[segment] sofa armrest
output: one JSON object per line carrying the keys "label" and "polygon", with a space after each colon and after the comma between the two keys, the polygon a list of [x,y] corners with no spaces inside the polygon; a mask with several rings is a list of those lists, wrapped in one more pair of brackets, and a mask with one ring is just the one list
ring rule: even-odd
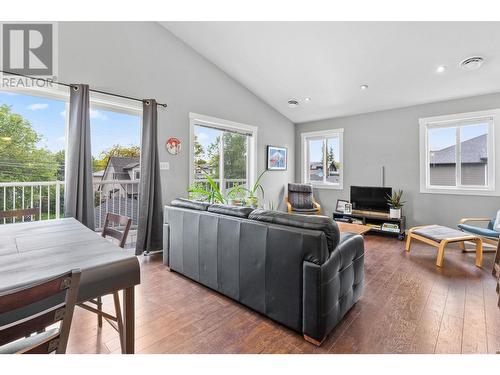
{"label": "sofa armrest", "polygon": [[340,243],[330,255],[329,259],[321,265],[304,262],[303,317],[303,331],[305,335],[321,343],[325,337],[359,299],[362,293],[364,281],[364,241],[362,236],[350,233],[342,234]]}

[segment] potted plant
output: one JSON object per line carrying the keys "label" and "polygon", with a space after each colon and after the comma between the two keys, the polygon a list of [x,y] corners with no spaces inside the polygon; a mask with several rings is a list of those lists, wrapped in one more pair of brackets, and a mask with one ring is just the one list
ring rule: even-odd
{"label": "potted plant", "polygon": [[230,204],[236,206],[243,206],[245,203],[245,198],[244,200],[247,190],[243,184],[237,184],[229,189],[227,195],[227,199],[229,203]]}
{"label": "potted plant", "polygon": [[248,194],[247,201],[247,205],[256,208],[258,207],[259,200],[257,194],[259,190],[261,191],[262,195],[262,199],[264,199],[264,190],[260,182],[263,176],[267,171],[268,170],[264,170],[258,177],[256,181],[253,186],[249,189],[247,189]]}
{"label": "potted plant", "polygon": [[191,198],[198,200],[205,201],[211,203],[219,203],[223,204],[226,203],[226,199],[220,191],[219,187],[215,181],[205,172],[205,176],[209,187],[208,189],[204,183],[198,182],[194,183],[189,187],[188,191]]}
{"label": "potted plant", "polygon": [[269,201],[267,207],[268,211],[269,210],[275,211],[276,210],[276,206],[274,202],[273,201]]}
{"label": "potted plant", "polygon": [[402,201],[403,190],[397,190],[392,193],[392,195],[388,195],[387,198],[387,202],[390,208],[390,210],[389,217],[393,219],[400,219],[401,217],[401,210],[404,205],[405,201]]}

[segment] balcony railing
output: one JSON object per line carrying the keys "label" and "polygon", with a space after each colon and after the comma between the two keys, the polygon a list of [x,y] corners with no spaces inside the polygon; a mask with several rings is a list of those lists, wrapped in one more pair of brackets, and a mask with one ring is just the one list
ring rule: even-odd
{"label": "balcony railing", "polygon": [[108,180],[104,181],[94,181],[95,209],[95,222],[96,230],[102,229],[105,219],[106,213],[110,212],[129,217],[132,219],[132,229],[137,228],[139,205],[139,180],[129,181],[131,180]]}
{"label": "balcony railing", "polygon": [[[64,216],[64,181],[47,181],[45,182],[0,182],[0,210],[6,211],[33,208],[38,208],[38,215],[27,217],[0,220],[0,225],[13,222],[57,219]],[[103,226],[107,211],[132,218],[132,228],[137,228],[138,208],[138,180],[133,181],[127,180],[109,180],[107,181],[94,181],[95,230],[99,231]]]}
{"label": "balcony railing", "polygon": [[[247,183],[247,179],[223,179],[222,182],[223,189],[220,189],[224,192],[226,192],[233,187],[237,185],[241,185],[246,188]],[[205,179],[195,179],[194,182],[203,186],[203,188],[210,191],[211,187],[207,180]],[[221,183],[220,179],[214,179],[218,187]]]}
{"label": "balcony railing", "polygon": [[16,210],[30,208],[38,208],[39,214],[29,218],[25,217],[18,219],[4,219],[0,224],[4,224],[8,222],[24,221],[43,220],[61,217],[63,211],[64,181],[46,181],[44,182],[0,182],[0,209],[4,211]]}

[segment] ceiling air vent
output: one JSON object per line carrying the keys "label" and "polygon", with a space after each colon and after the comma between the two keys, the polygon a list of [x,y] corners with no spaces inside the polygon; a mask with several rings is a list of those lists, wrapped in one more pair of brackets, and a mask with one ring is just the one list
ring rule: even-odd
{"label": "ceiling air vent", "polygon": [[484,61],[483,57],[476,56],[475,57],[471,57],[464,60],[460,63],[460,67],[465,70],[469,71],[479,69],[482,65]]}

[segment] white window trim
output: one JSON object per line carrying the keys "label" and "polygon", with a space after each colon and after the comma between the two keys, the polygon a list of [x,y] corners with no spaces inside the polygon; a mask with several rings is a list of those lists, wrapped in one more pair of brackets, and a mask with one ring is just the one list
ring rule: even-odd
{"label": "white window trim", "polygon": [[255,126],[231,121],[214,117],[199,114],[190,112],[189,115],[190,126],[189,169],[189,186],[194,182],[195,169],[194,168],[194,125],[206,126],[218,129],[251,134],[248,138],[248,157],[247,170],[248,186],[253,186],[256,177],[257,159],[257,136],[258,128]]}
{"label": "white window trim", "polygon": [[[301,133],[301,151],[302,183],[311,183],[316,188],[324,189],[343,190],[344,174],[343,140],[344,128],[340,128],[338,129],[334,129],[319,131]],[[308,141],[315,138],[322,139],[333,137],[339,137],[339,162],[341,166],[339,176],[340,181],[338,184],[310,181],[308,180],[309,164],[309,156]]]}
{"label": "white window trim", "polygon": [[[500,122],[500,109],[463,113],[448,115],[423,118],[419,119],[419,137],[420,169],[420,193],[490,196],[500,196],[500,181],[498,181],[500,174],[498,170],[500,166],[499,153],[495,153],[495,149],[500,148],[500,139],[495,138],[495,130]],[[489,120],[487,153],[488,151],[488,167],[489,185],[484,187],[462,186],[433,186],[429,185],[430,173],[429,165],[428,140],[428,128],[434,128],[445,127],[462,122],[470,122],[481,118]],[[457,175],[460,176],[460,166],[457,165]],[[460,145],[458,145],[456,153],[460,152]]]}

